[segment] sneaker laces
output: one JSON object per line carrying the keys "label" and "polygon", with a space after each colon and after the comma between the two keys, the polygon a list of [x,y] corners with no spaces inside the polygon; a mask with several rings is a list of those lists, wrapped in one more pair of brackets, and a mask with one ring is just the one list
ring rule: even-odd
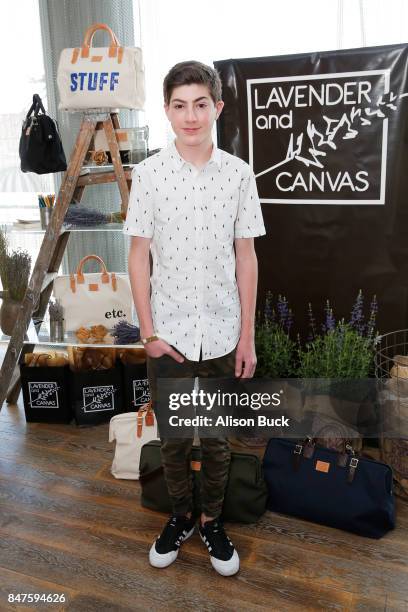
{"label": "sneaker laces", "polygon": [[215,556],[221,558],[227,553],[228,555],[234,550],[234,546],[225,531],[222,523],[217,520],[212,521],[207,521],[202,528],[203,532],[207,539],[210,547],[212,556]]}
{"label": "sneaker laces", "polygon": [[188,533],[188,526],[187,524],[189,520],[187,517],[176,515],[170,517],[158,539],[156,545],[166,548],[175,546],[179,547],[182,541]]}

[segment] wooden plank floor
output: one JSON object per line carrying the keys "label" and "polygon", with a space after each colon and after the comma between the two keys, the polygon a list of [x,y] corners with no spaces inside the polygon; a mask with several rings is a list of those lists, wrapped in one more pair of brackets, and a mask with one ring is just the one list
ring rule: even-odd
{"label": "wooden plank floor", "polygon": [[[131,481],[117,481],[109,473],[113,450],[108,441],[108,425],[84,429],[71,425],[26,424],[22,406],[5,406],[0,413],[0,610],[66,610],[79,612],[141,610],[225,611],[358,610],[372,612],[383,610],[408,610],[408,505],[398,502],[398,528],[379,542],[268,512],[255,526],[226,525],[241,557],[241,570],[236,577],[222,578],[211,569],[206,549],[196,534],[184,544],[176,562],[167,569],[160,570],[149,567],[147,556],[150,545],[159,532],[166,516],[141,508],[139,483]],[[7,603],[8,593],[65,593],[66,602],[61,604],[21,605]]]}

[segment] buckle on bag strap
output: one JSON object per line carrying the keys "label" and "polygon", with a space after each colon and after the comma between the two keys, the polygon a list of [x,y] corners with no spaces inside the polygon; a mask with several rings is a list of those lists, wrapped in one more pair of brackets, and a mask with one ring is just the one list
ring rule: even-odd
{"label": "buckle on bag strap", "polygon": [[349,443],[351,442],[345,442],[344,446],[344,450],[343,452],[339,452],[337,459],[337,466],[345,468],[347,465],[348,458],[349,456],[354,457],[355,453],[353,446]]}
{"label": "buckle on bag strap", "polygon": [[296,472],[299,468],[303,457],[304,458],[309,459],[313,457],[315,449],[315,440],[310,436],[308,436],[305,441],[301,444],[296,444],[293,453],[293,466]]}
{"label": "buckle on bag strap", "polygon": [[293,452],[293,467],[295,471],[299,470],[302,457],[303,445],[301,444],[296,444],[295,448]]}
{"label": "buckle on bag strap", "polygon": [[350,461],[349,467],[347,480],[350,484],[353,482],[357,468],[359,461],[359,459],[355,457],[352,457]]}

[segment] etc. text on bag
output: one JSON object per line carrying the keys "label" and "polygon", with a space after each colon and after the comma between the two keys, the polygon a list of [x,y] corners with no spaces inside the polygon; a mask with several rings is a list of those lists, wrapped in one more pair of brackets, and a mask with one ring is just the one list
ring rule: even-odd
{"label": "etc. text on bag", "polygon": [[109,434],[109,442],[116,441],[115,452],[113,462],[111,468],[111,472],[114,477],[120,479],[139,479],[139,469],[141,450],[143,445],[158,438],[157,424],[152,407],[150,402],[140,408],[138,412],[129,412],[114,416],[110,421]]}
{"label": "etc. text on bag", "polygon": [[[145,88],[142,52],[140,48],[121,46],[116,36],[108,25],[101,23],[97,23],[90,26],[85,33],[84,40],[81,47],[65,49],[61,52],[57,73],[57,82],[60,96],[59,109],[72,111],[90,109],[111,109],[122,108],[143,110],[145,101]],[[99,30],[105,30],[110,36],[110,47],[92,47],[93,35]]]}
{"label": "etc. text on bag", "polygon": [[66,160],[56,121],[47,115],[39,95],[34,93],[33,98],[33,102],[23,122],[19,145],[20,167],[22,172],[33,172],[39,174],[45,174],[65,171],[67,168]]}
{"label": "etc. text on bag", "polygon": [[[126,320],[132,323],[132,310],[133,300],[128,275],[107,271],[106,266],[102,259],[96,255],[88,255],[79,262],[76,273],[60,276],[55,279],[53,290],[55,299],[60,303],[63,309],[66,331],[71,332],[76,331],[82,326],[87,327],[98,325],[102,325],[111,330],[119,321]],[[100,272],[92,273],[83,273],[83,265],[90,260],[96,260],[100,266]]]}

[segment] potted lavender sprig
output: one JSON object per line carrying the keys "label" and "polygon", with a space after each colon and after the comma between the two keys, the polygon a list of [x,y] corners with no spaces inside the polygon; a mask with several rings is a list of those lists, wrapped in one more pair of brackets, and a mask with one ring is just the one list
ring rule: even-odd
{"label": "potted lavender sprig", "polygon": [[266,295],[264,310],[263,314],[258,313],[255,331],[255,339],[257,359],[257,363],[256,376],[270,378],[287,378],[293,375],[294,371],[294,360],[296,348],[296,343],[290,338],[290,332],[293,322],[293,316],[286,297],[279,295],[277,299],[276,310],[273,305],[273,297],[270,291]]}
{"label": "potted lavender sprig", "polygon": [[372,373],[374,349],[376,341],[375,332],[376,316],[378,308],[376,296],[373,296],[367,321],[364,314],[364,299],[361,289],[352,308],[350,320],[346,322],[344,318],[336,322],[332,309],[327,299],[325,307],[325,319],[321,326],[321,333],[317,334],[315,321],[310,303],[308,312],[310,333],[305,348],[299,347],[298,351],[299,359],[298,375],[302,378],[328,378],[357,379],[369,377]]}
{"label": "potted lavender sprig", "polygon": [[317,333],[311,306],[309,303],[309,320],[311,330],[305,348],[299,345],[298,350],[299,367],[298,375],[303,381],[305,396],[305,412],[310,411],[318,424],[322,424],[321,418],[327,418],[331,415],[345,415],[344,410],[349,410],[356,425],[361,402],[367,397],[371,386],[366,381],[372,374],[376,341],[375,328],[376,314],[378,309],[376,295],[372,298],[368,320],[364,314],[364,299],[360,290],[352,309],[350,320],[335,320],[329,301],[325,304],[325,317],[321,327],[321,332]]}
{"label": "potted lavender sprig", "polygon": [[27,251],[18,249],[13,251],[5,257],[5,277],[7,280],[6,291],[3,292],[3,299],[0,311],[0,326],[4,334],[11,335],[13,331],[18,315],[28,284],[31,267],[31,257]]}

